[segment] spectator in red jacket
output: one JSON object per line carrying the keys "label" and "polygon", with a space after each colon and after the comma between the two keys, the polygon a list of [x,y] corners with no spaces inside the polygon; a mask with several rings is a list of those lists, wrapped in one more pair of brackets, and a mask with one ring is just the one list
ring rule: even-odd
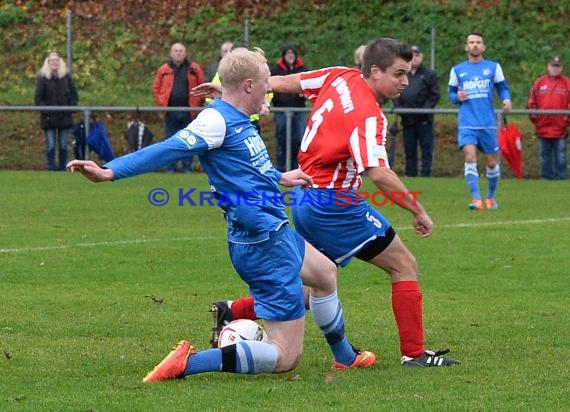
{"label": "spectator in red jacket", "polygon": [[[567,176],[567,141],[570,122],[570,115],[533,115],[529,117],[535,125],[536,135],[539,142],[542,177],[548,180],[564,180]],[[570,110],[570,78],[562,74],[563,64],[560,57],[556,56],[550,59],[547,68],[547,73],[537,78],[534,82],[530,91],[528,102],[528,109],[551,110]]]}
{"label": "spectator in red jacket", "polygon": [[[153,85],[153,92],[155,101],[158,106],[167,107],[202,107],[204,103],[203,97],[192,96],[189,91],[194,87],[205,82],[205,77],[202,68],[198,64],[187,59],[185,46],[180,43],[176,43],[171,46],[170,56],[171,60],[161,66],[156,73]],[[179,112],[169,111],[164,115],[165,123],[165,138],[169,138],[181,129],[187,126],[196,116],[198,112],[189,112],[185,111]],[[192,163],[192,159],[190,158],[183,161],[183,172],[187,173],[191,171]],[[168,169],[171,173],[176,171],[176,164],[171,164]]]}

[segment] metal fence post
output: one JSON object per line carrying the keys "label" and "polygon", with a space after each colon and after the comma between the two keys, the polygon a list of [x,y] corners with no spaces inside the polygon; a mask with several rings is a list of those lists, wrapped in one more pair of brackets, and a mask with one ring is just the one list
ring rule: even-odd
{"label": "metal fence post", "polygon": [[497,122],[497,137],[502,127],[503,122],[504,114],[502,110],[496,110]]}
{"label": "metal fence post", "polygon": [[90,152],[87,142],[87,139],[89,134],[90,124],[91,114],[91,110],[85,108],[84,113],[84,119],[85,141],[85,145],[84,150],[83,157],[85,160],[89,160],[89,156]]}
{"label": "metal fence post", "polygon": [[286,120],[286,171],[291,170],[292,166],[291,150],[292,148],[292,120],[293,112],[289,110],[285,110]]}

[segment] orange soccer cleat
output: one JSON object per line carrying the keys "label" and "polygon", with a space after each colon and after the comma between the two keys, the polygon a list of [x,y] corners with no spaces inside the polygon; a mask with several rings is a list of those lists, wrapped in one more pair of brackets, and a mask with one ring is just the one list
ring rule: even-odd
{"label": "orange soccer cleat", "polygon": [[480,211],[484,210],[483,208],[483,204],[482,200],[478,199],[472,199],[471,203],[468,204],[468,208],[472,210]]}
{"label": "orange soccer cleat", "polygon": [[498,205],[495,199],[489,198],[487,198],[486,201],[486,205],[487,209],[492,210],[496,210],[498,209]]}
{"label": "orange soccer cleat", "polygon": [[152,371],[147,374],[143,380],[144,383],[149,383],[163,380],[179,378],[184,378],[183,374],[188,362],[188,360],[191,355],[197,352],[189,341],[182,340],[178,344]]}
{"label": "orange soccer cleat", "polygon": [[333,364],[332,369],[337,370],[364,368],[369,367],[375,364],[376,360],[376,356],[373,352],[367,351],[358,351],[355,359],[350,365],[346,365],[335,361]]}

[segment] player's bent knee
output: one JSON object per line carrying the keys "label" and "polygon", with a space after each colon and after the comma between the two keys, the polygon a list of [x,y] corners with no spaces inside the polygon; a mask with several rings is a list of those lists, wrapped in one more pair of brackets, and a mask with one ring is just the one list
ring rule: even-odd
{"label": "player's bent knee", "polygon": [[321,269],[321,277],[320,275],[321,282],[320,282],[323,288],[331,289],[332,290],[336,289],[337,281],[337,276],[338,274],[336,265],[335,266],[332,262]]}
{"label": "player's bent knee", "polygon": [[299,364],[302,356],[302,352],[289,352],[287,353],[281,353],[274,371],[277,372],[287,372],[295,369]]}
{"label": "player's bent knee", "polygon": [[337,280],[337,269],[335,264],[331,261],[324,257],[320,260],[315,260],[306,265],[303,266],[301,274],[304,284],[325,294],[331,293],[336,290]]}
{"label": "player's bent knee", "polygon": [[400,280],[418,280],[418,267],[416,258],[410,252],[405,258],[400,261],[400,266],[397,270],[397,274],[400,278]]}
{"label": "player's bent knee", "polygon": [[392,278],[392,282],[405,281],[414,281],[418,280],[418,265],[415,256],[406,250],[406,252],[398,255],[398,256],[381,266]]}
{"label": "player's bent knee", "polygon": [[417,260],[416,260],[415,256],[410,253],[408,258],[406,259],[407,271],[417,274],[418,270]]}
{"label": "player's bent knee", "polygon": [[268,335],[272,345],[276,348],[278,353],[277,362],[273,372],[286,372],[295,369],[299,363],[303,352],[304,324],[304,317],[295,321],[281,322],[266,322]]}

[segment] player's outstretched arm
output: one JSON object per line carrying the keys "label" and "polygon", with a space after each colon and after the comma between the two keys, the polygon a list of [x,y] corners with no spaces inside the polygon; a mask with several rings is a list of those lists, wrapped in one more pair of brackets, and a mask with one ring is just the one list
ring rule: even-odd
{"label": "player's outstretched arm", "polygon": [[413,192],[408,190],[404,184],[392,170],[384,167],[372,167],[367,169],[368,175],[379,189],[388,196],[393,203],[409,211],[413,214],[413,224],[415,232],[423,237],[429,236],[433,230],[433,222],[417,198],[421,192]]}
{"label": "player's outstretched arm", "polygon": [[305,188],[311,187],[313,183],[313,179],[308,175],[299,169],[295,169],[287,172],[282,173],[279,183],[284,186],[290,187],[297,186],[301,186]]}
{"label": "player's outstretched arm", "polygon": [[79,172],[88,179],[94,182],[103,182],[113,180],[114,174],[111,169],[104,169],[98,166],[95,162],[88,160],[72,160],[66,165],[66,169],[72,173]]}
{"label": "player's outstretched arm", "polygon": [[204,97],[213,99],[214,98],[220,98],[222,93],[222,89],[221,84],[210,82],[206,82],[208,83],[203,83],[191,89],[191,95],[194,96]]}
{"label": "player's outstretched arm", "polygon": [[269,91],[280,93],[299,94],[303,92],[301,87],[300,78],[301,78],[300,74],[289,74],[291,75],[279,76],[271,76],[269,79]]}

